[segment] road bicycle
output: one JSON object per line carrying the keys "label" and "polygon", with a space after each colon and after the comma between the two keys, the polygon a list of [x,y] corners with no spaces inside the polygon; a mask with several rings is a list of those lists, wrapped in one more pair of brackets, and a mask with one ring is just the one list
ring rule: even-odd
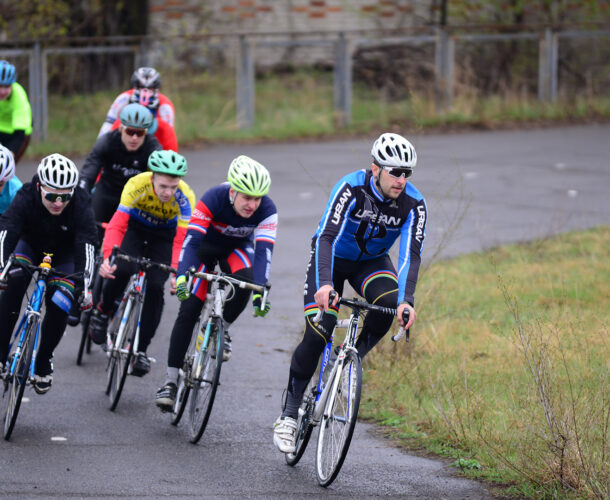
{"label": "road bicycle", "polygon": [[[43,260],[38,266],[18,261],[11,255],[0,276],[0,282],[4,282],[11,267],[16,265],[35,276],[35,286],[30,298],[25,307],[23,314],[13,335],[13,340],[9,345],[8,370],[4,377],[3,384],[3,398],[7,397],[3,433],[5,440],[9,440],[16,422],[26,385],[33,382],[34,378],[37,353],[40,341],[40,326],[45,295],[49,278],[53,276],[68,278],[82,276],[82,273],[67,274],[51,268],[52,254],[45,253]],[[88,293],[88,280],[85,279],[85,294]]]}
{"label": "road bicycle", "polygon": [[[90,354],[92,341],[89,330],[91,316],[93,309],[90,308],[82,312],[81,319],[81,337],[77,354],[76,363],[79,367],[82,363],[83,353]],[[103,261],[103,255],[101,247],[96,256],[94,264],[94,275],[93,283],[91,288],[93,304],[97,304],[100,300],[102,287],[104,279],[98,273],[100,265]],[[97,226],[105,230],[107,223],[96,222]]]}
{"label": "road bicycle", "polygon": [[175,274],[176,270],[170,266],[152,261],[144,257],[134,257],[121,252],[118,247],[114,247],[111,258],[111,266],[118,259],[137,265],[137,271],[131,276],[118,307],[107,329],[106,342],[103,348],[108,356],[106,393],[110,400],[110,410],[115,411],[120,399],[127,375],[131,369],[131,363],[134,353],[138,353],[142,309],[145,297],[147,280],[146,271],[152,268],[157,268],[167,272]]}
{"label": "road bicycle", "polygon": [[[295,447],[295,452],[285,454],[286,463],[292,466],[296,465],[302,457],[311,437],[314,427],[319,426],[316,456],[316,472],[318,481],[321,486],[327,487],[335,480],[342,466],[348,451],[356,423],[361,395],[362,377],[362,369],[361,360],[355,347],[362,317],[366,311],[374,311],[396,316],[398,310],[372,304],[356,299],[339,298],[338,304],[348,306],[351,311],[349,318],[337,321],[335,328],[323,352],[318,378],[313,377],[298,412]],[[347,328],[346,334],[342,343],[333,349],[333,339],[337,328]],[[391,338],[397,342],[404,334],[404,329]],[[313,322],[319,322],[324,314],[320,310]],[[408,310],[402,319],[408,322]],[[331,301],[337,296],[332,292]]]}
{"label": "road bicycle", "polygon": [[235,287],[254,291],[263,295],[261,308],[265,308],[270,285],[261,286],[238,279],[221,272],[215,273],[196,272],[194,267],[187,272],[192,287],[194,277],[209,281],[209,287],[201,314],[192,334],[190,346],[185,357],[183,368],[179,370],[176,399],[172,412],[171,424],[178,425],[188,404],[189,408],[189,420],[190,442],[197,443],[205,431],[211,412],[220,377],[225,339],[223,316],[224,304],[235,294]]}

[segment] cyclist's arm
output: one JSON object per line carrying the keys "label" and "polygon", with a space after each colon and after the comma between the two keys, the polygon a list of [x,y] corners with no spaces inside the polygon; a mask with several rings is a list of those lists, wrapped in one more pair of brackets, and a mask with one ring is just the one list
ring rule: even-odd
{"label": "cyclist's arm", "polygon": [[26,136],[25,134],[25,130],[15,130],[10,134],[6,134],[4,140],[2,144],[13,153],[13,156],[16,156],[25,140]]}
{"label": "cyclist's arm", "polygon": [[418,201],[416,205],[409,213],[405,223],[402,227],[401,234],[399,251],[398,274],[399,291],[398,292],[398,304],[407,303],[414,306],[414,294],[417,282],[426,229],[427,216],[426,205],[423,198]]}
{"label": "cyclist's arm", "polygon": [[172,102],[168,97],[163,94],[159,93],[158,95],[159,99],[159,106],[157,116],[167,123],[173,128],[175,127],[175,108]]}
{"label": "cyclist's arm", "polygon": [[105,120],[98,134],[98,138],[99,137],[110,131],[114,122],[118,119],[121,109],[128,103],[129,99],[129,90],[120,94],[115,100],[112,104],[109,109]]}
{"label": "cyclist's arm", "polygon": [[27,196],[25,189],[20,189],[16,194],[12,202],[0,218],[0,267],[4,267],[10,255],[14,250],[23,231],[26,219],[26,215],[31,209],[31,196]]}
{"label": "cyclist's arm", "polygon": [[177,268],[179,263],[179,259],[189,223],[192,216],[195,203],[195,195],[188,185],[181,179],[175,198],[180,210],[177,223],[176,234],[174,238],[171,263],[172,267]]}
{"label": "cyclist's arm", "polygon": [[84,271],[88,279],[88,286],[92,282],[94,269],[95,253],[95,249],[98,235],[95,223],[95,218],[93,210],[88,198],[88,193],[84,192],[81,188],[77,187],[74,193],[73,201],[76,205],[75,215],[76,219],[76,229],[74,261],[75,272],[78,273]]}
{"label": "cyclist's arm", "polygon": [[98,176],[104,165],[107,152],[109,149],[109,138],[106,134],[106,136],[99,137],[84,163],[80,173],[79,186],[89,193],[93,187]]}
{"label": "cyclist's arm", "polygon": [[159,118],[157,118],[158,127],[155,133],[155,136],[162,146],[164,150],[172,150],[178,153],[178,143],[175,131],[173,127],[163,120]]}
{"label": "cyclist's arm", "polygon": [[117,210],[109,222],[105,232],[103,244],[103,253],[104,259],[109,259],[114,246],[118,246],[120,247],[128,226],[130,216],[128,208],[120,204]]}
{"label": "cyclist's arm", "polygon": [[197,202],[189,222],[179,257],[177,276],[185,274],[188,269],[193,266],[199,267],[200,261],[197,255],[197,250],[204,239],[214,216],[206,204],[205,200],[206,195]]}
{"label": "cyclist's arm", "polygon": [[344,229],[348,219],[349,214],[355,205],[356,199],[355,188],[343,180],[334,188],[317,232],[318,236],[315,245],[316,286],[318,289],[324,285],[333,285],[331,268],[334,258],[334,243],[340,236]]}
{"label": "cyclist's arm", "polygon": [[263,285],[268,282],[271,263],[272,254],[276,238],[278,223],[278,213],[275,211],[258,224],[257,228],[254,230],[255,252],[253,270],[253,279],[256,284]]}

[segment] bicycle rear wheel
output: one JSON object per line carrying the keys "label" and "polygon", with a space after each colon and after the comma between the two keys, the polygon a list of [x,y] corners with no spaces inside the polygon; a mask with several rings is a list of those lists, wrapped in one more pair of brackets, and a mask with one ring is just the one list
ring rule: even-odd
{"label": "bicycle rear wheel", "polygon": [[38,322],[36,318],[32,318],[28,322],[26,335],[22,350],[16,364],[14,372],[10,376],[5,382],[5,392],[4,397],[6,397],[6,392],[8,392],[7,404],[4,422],[4,440],[9,440],[16,422],[25,388],[29,375],[29,370],[32,360],[35,341],[36,330]]}
{"label": "bicycle rear wheel", "polygon": [[190,443],[197,443],[203,434],[207,425],[213,404],[219,380],[223,357],[224,337],[224,330],[221,319],[212,319],[211,339],[215,342],[210,341],[206,350],[201,352],[197,364],[193,366],[193,384],[191,391],[189,408],[190,424]]}
{"label": "bicycle rear wheel", "polygon": [[[316,471],[319,484],[325,487],[330,485],[338,475],[348,451],[356,422],[361,393],[362,375],[362,368],[359,356],[351,351],[346,354],[341,371],[336,374],[333,380],[329,381],[333,386],[326,402],[322,419],[320,423],[316,456]],[[338,383],[334,386],[338,374],[339,378]]]}
{"label": "bicycle rear wheel", "polygon": [[[82,330],[76,362],[77,366],[81,366],[83,354],[85,351],[88,355],[91,350],[91,340],[89,328],[92,313],[92,309],[84,312],[81,320]],[[97,304],[101,294],[101,290],[103,282],[103,278],[97,274],[94,283],[92,291],[93,304]]]}
{"label": "bicycle rear wheel", "polygon": [[311,388],[307,390],[300,407],[297,421],[297,425],[295,443],[296,448],[294,453],[285,453],[285,459],[288,465],[295,466],[301,459],[310,439],[314,426],[312,420],[313,412],[316,400],[314,391],[317,386],[314,384]]}
{"label": "bicycle rear wheel", "polygon": [[121,396],[131,359],[133,355],[133,342],[138,324],[141,308],[141,303],[133,298],[128,299],[132,303],[122,336],[114,346],[111,352],[111,356],[109,366],[109,388],[110,410],[114,412]]}
{"label": "bicycle rear wheel", "polygon": [[190,387],[187,382],[190,373],[190,369],[185,366],[184,370],[180,370],[179,377],[177,383],[177,389],[176,400],[174,404],[171,421],[171,425],[177,426],[183,415],[188,399],[190,391]]}

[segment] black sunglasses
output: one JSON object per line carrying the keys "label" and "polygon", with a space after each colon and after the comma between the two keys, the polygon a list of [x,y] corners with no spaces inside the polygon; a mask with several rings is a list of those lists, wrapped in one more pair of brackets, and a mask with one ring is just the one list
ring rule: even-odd
{"label": "black sunglasses", "polygon": [[63,203],[65,203],[69,201],[73,195],[73,190],[68,193],[55,193],[47,191],[41,187],[41,191],[45,199],[51,202],[55,202],[60,201]]}
{"label": "black sunglasses", "polygon": [[138,129],[126,127],[125,129],[124,129],[127,135],[132,136],[142,137],[143,136],[147,133],[147,130],[143,129]]}
{"label": "black sunglasses", "polygon": [[385,166],[380,167],[390,175],[396,178],[399,178],[403,176],[406,178],[408,178],[412,175],[413,171],[411,168],[391,167]]}

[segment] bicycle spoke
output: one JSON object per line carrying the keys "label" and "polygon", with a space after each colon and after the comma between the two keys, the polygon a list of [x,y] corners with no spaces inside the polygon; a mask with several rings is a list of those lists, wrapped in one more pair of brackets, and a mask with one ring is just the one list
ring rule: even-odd
{"label": "bicycle spoke", "polygon": [[222,363],[222,355],[224,343],[224,332],[218,320],[212,326],[212,332],[216,342],[210,342],[207,349],[202,352],[198,361],[198,366],[192,367],[196,375],[200,369],[200,376],[193,379],[193,386],[191,390],[189,410],[190,416],[190,421],[191,443],[197,443],[203,434],[210,416],[219,380]]}
{"label": "bicycle spoke", "polygon": [[[328,486],[333,482],[340,470],[347,453],[355,427],[360,399],[362,374],[360,360],[355,353],[351,352],[346,355],[336,388],[332,388],[327,400],[323,418],[320,425],[316,458],[316,466],[319,484],[323,486]],[[334,379],[328,383],[334,383]]]}

